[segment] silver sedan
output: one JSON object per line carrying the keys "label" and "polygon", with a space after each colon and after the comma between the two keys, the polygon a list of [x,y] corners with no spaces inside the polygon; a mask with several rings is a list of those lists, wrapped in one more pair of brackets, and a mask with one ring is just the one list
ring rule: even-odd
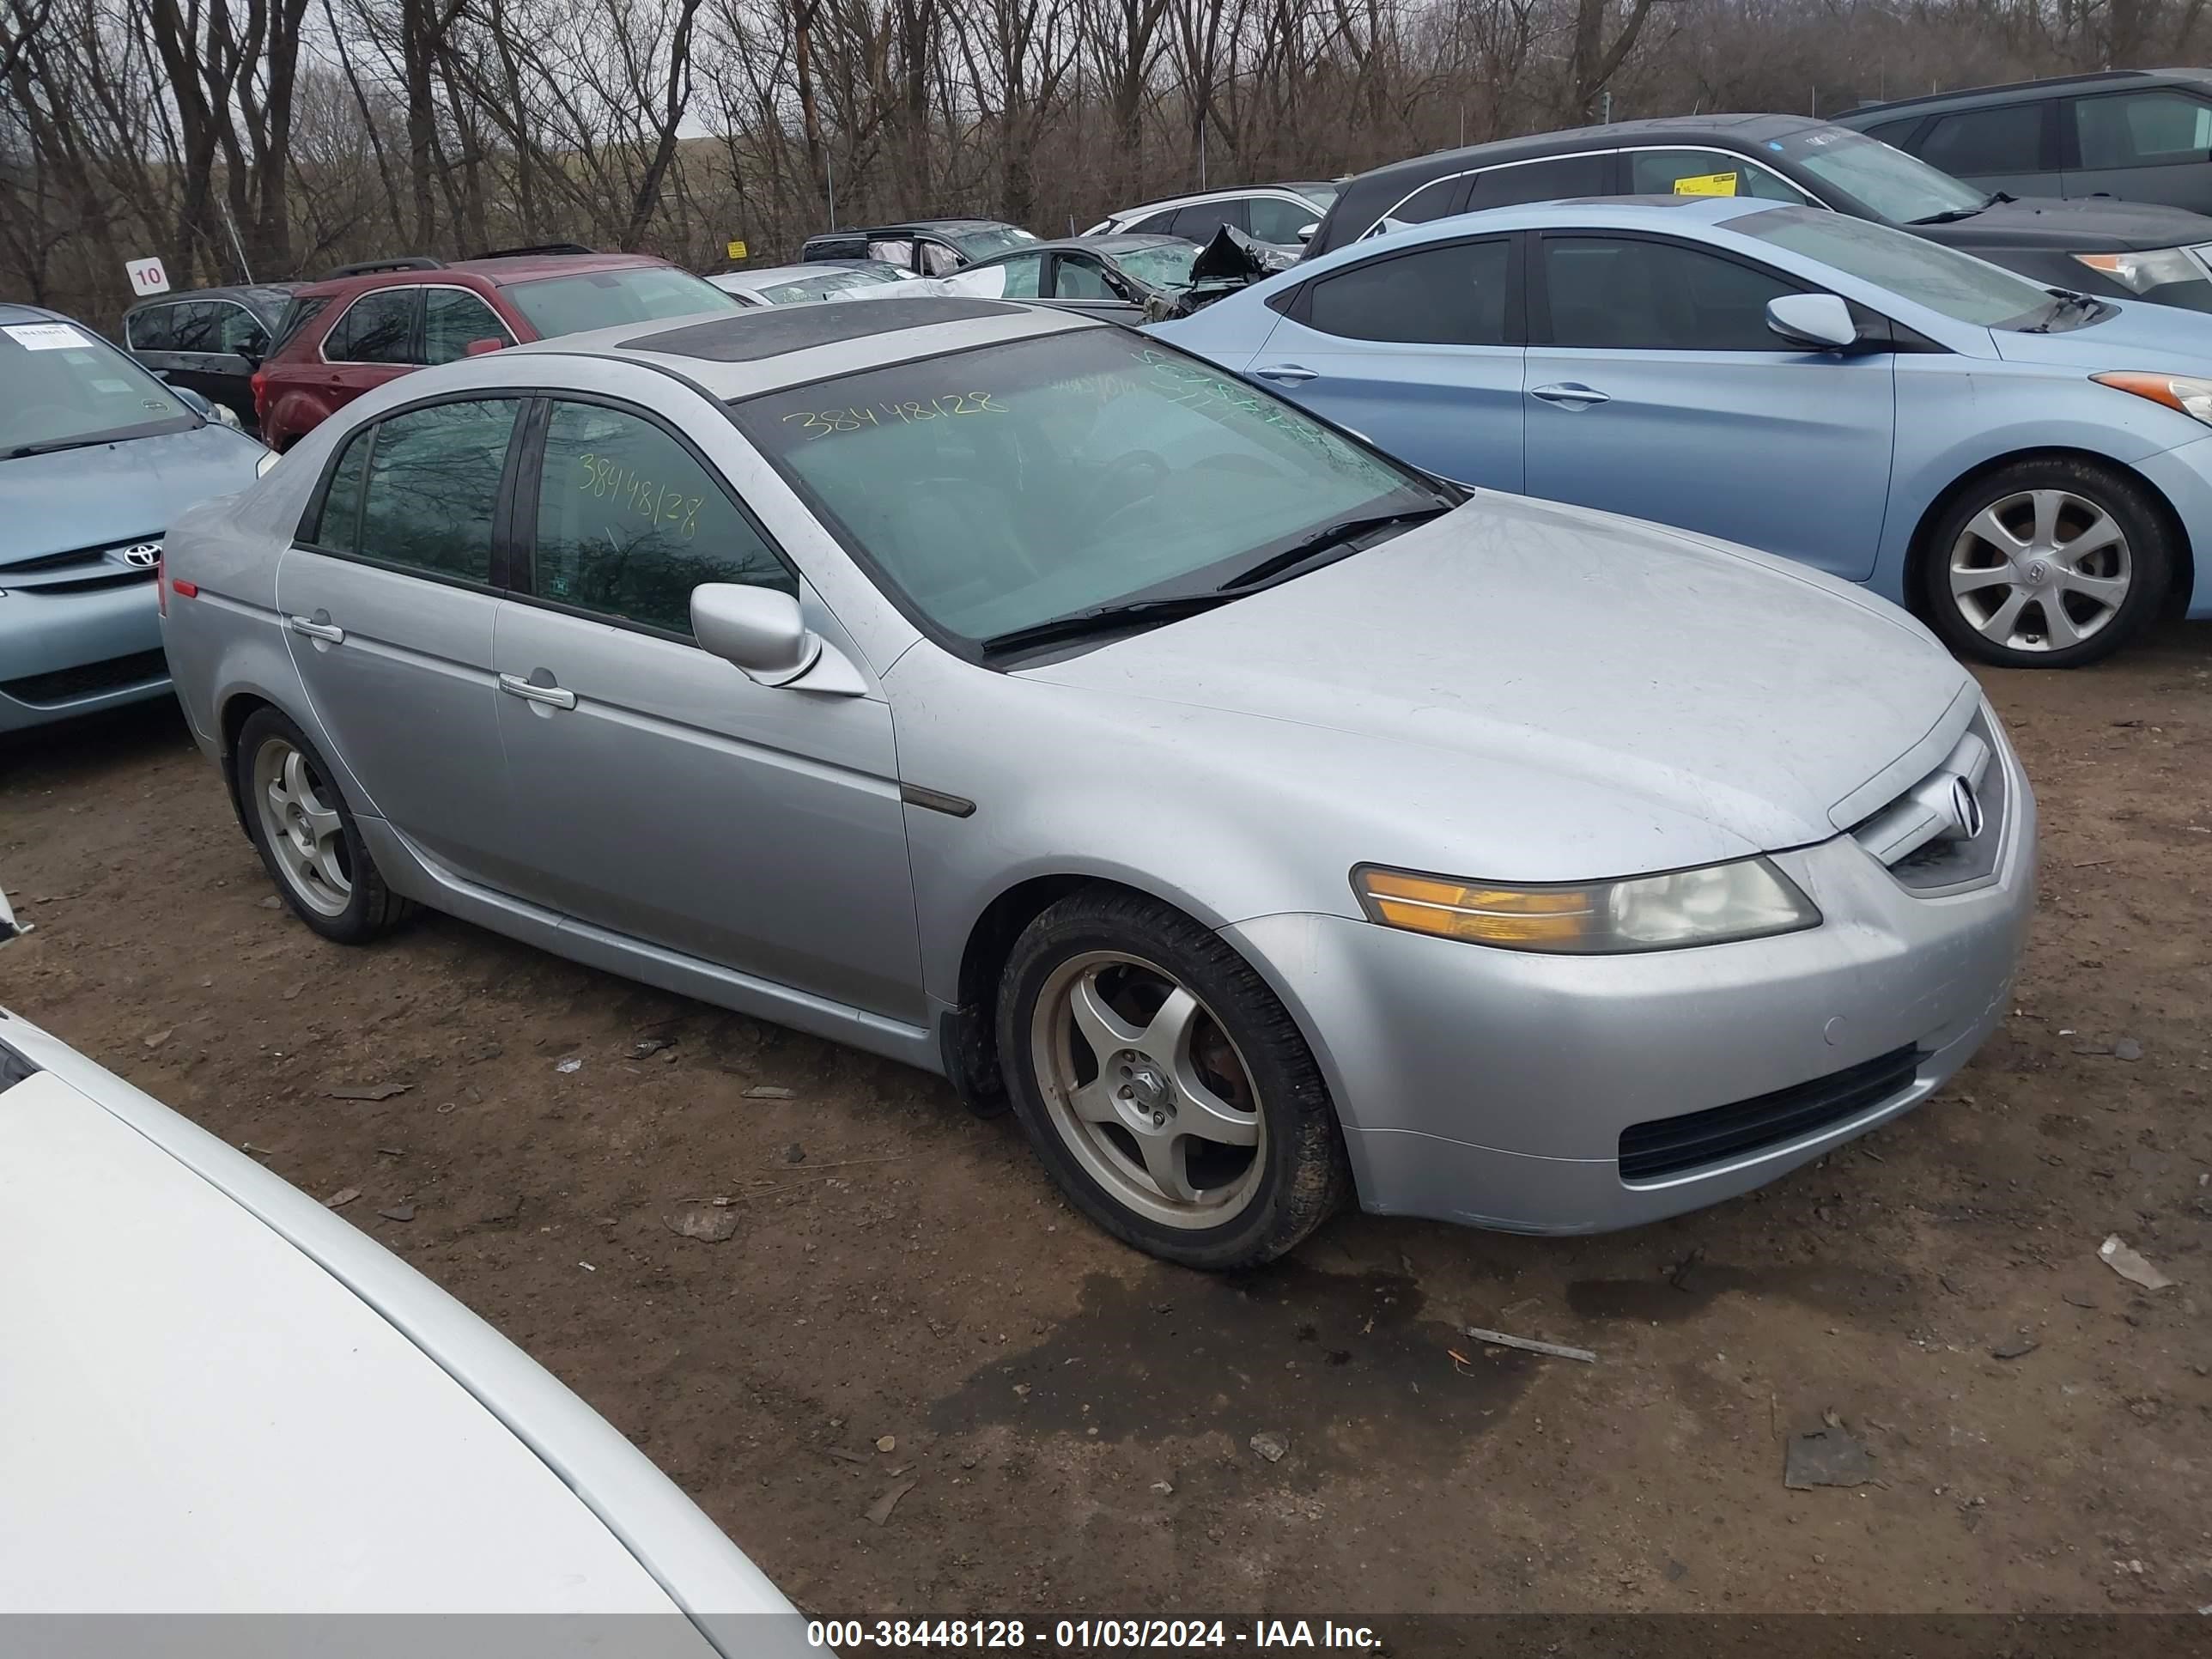
{"label": "silver sedan", "polygon": [[1098,1224],[1150,1252],[1201,1267],[1243,1267],[1288,1250],[1340,1205],[1554,1234],[1630,1225],[1742,1192],[1915,1105],[1962,1064],[2000,1018],[2031,907],[2035,806],[2008,739],[1972,680],[1905,613],[1796,565],[1627,519],[1450,485],[1202,362],[1113,325],[984,300],[896,300],[634,325],[426,370],[349,404],[249,490],[187,519],[168,538],[165,640],[188,718],[291,908],[330,939],[366,944],[422,903],[605,969],[941,1072],[980,1112],[1012,1107],[1052,1178]]}

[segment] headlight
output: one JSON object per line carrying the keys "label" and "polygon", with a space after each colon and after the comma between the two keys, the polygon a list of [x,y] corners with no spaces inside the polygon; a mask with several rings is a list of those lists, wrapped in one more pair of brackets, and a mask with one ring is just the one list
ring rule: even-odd
{"label": "headlight", "polygon": [[2078,253],[2071,256],[2075,260],[2108,276],[2135,293],[2142,294],[2164,285],[2206,279],[2206,271],[2188,250],[2179,247],[2141,252],[2107,253]]}
{"label": "headlight", "polygon": [[2208,425],[2212,425],[2212,380],[2138,372],[2111,372],[2091,375],[2094,382],[2164,404]]}
{"label": "headlight", "polygon": [[1775,935],[1818,926],[1823,918],[1810,900],[1765,858],[1759,857],[1658,875],[1590,884],[1514,884],[1457,880],[1365,866],[1354,869],[1352,884],[1370,920],[1388,927],[1522,951],[1580,954],[1611,954],[1676,948]]}

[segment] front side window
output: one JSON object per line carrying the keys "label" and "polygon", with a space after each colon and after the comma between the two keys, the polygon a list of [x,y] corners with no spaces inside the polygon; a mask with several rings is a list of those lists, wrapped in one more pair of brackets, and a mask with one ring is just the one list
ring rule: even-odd
{"label": "front side window", "polygon": [[1729,229],[1816,260],[1909,299],[1961,323],[1998,328],[2018,328],[2039,321],[2052,312],[2052,295],[2022,276],[1905,231],[1851,217],[1814,210],[1777,209],[1729,221]]}
{"label": "front side window", "polygon": [[272,353],[280,349],[330,306],[331,301],[326,296],[307,296],[292,299],[288,304],[277,324],[271,349]]}
{"label": "front side window", "polygon": [[2164,89],[2081,98],[2073,104],[2079,165],[2084,169],[2116,168],[2204,162],[2212,153],[2212,106],[2179,92]]}
{"label": "front side window", "polygon": [[471,343],[486,338],[505,344],[512,338],[501,320],[477,295],[461,289],[439,288],[426,289],[423,320],[423,360],[429,366],[461,361]]}
{"label": "front side window", "polygon": [[1126,228],[1129,234],[1171,234],[1171,228],[1177,216],[1178,210],[1168,210],[1149,215]]}
{"label": "front side window", "polygon": [[226,355],[258,356],[266,352],[268,345],[268,331],[261,319],[244,306],[223,301],[216,306],[216,339],[210,349]]}
{"label": "front side window", "polygon": [[324,356],[328,361],[374,364],[412,364],[414,309],[418,290],[410,286],[375,290],[357,299],[333,326],[324,345]]}
{"label": "front side window", "polygon": [[1959,112],[1937,118],[1914,152],[1930,165],[1954,175],[1999,174],[2034,171],[2042,167],[2043,103],[2029,102]]}
{"label": "front side window", "polygon": [[1319,279],[1313,284],[1303,321],[1322,332],[1358,339],[1452,345],[1501,346],[1507,343],[1510,245],[1503,240],[1434,247],[1374,259]]}
{"label": "front side window", "polygon": [[1807,199],[1804,193],[1771,173],[1738,155],[1712,150],[1673,149],[1632,152],[1630,156],[1630,194],[1746,197],[1801,204]]}
{"label": "front side window", "polygon": [[1465,208],[1466,211],[1601,194],[1607,191],[1608,155],[1593,155],[1555,158],[1491,168],[1474,176]]}
{"label": "front side window", "polygon": [[633,323],[740,308],[736,299],[703,279],[669,266],[635,266],[520,282],[504,285],[502,292],[541,338]]}
{"label": "front side window", "polygon": [[978,297],[1034,298],[1040,295],[1044,254],[1032,252],[961,271],[946,280],[946,288],[959,294]]}
{"label": "front side window", "polygon": [[1437,510],[1435,487],[1271,395],[1211,366],[1119,329],[1085,329],[902,363],[738,402],[732,406],[743,428],[886,590],[945,633],[974,642],[1097,605],[1156,592],[1206,590],[1326,526],[1370,514]]}
{"label": "front side window", "polygon": [[548,424],[538,495],[532,590],[539,598],[689,637],[691,591],[701,583],[722,582],[763,586],[796,595],[797,580],[707,469],[674,436],[643,416],[601,405],[556,401]]}
{"label": "front side window", "polygon": [[1552,344],[1565,347],[1693,351],[1777,350],[1786,349],[1766,323],[1765,307],[1771,300],[1798,290],[1776,276],[1697,248],[1673,242],[1590,236],[1544,237],[1541,254],[1550,310]]}
{"label": "front side window", "polygon": [[1172,234],[1200,245],[1212,241],[1224,223],[1241,230],[1245,229],[1244,203],[1240,200],[1226,200],[1193,204],[1178,210],[1173,222]]}
{"label": "front side window", "polygon": [[1821,126],[1767,143],[1767,149],[1808,171],[1815,179],[1856,204],[1868,215],[1896,224],[1923,222],[1977,212],[1987,204],[1987,195],[1916,157],[1850,129]]}
{"label": "front side window", "polygon": [[1092,301],[1114,301],[1123,297],[1111,283],[1103,268],[1092,260],[1065,254],[1058,259],[1054,279],[1054,297]]}
{"label": "front side window", "polygon": [[514,398],[436,404],[393,415],[376,425],[368,459],[357,548],[360,556],[422,574],[476,584],[490,582],[495,506],[518,404]]}
{"label": "front side window", "polygon": [[1297,246],[1301,229],[1317,222],[1320,215],[1307,205],[1273,197],[1251,198],[1247,204],[1249,234],[1261,241],[1287,246]]}

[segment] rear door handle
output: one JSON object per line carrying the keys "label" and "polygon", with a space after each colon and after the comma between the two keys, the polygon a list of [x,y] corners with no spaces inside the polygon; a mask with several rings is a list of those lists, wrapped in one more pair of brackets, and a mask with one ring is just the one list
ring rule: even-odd
{"label": "rear door handle", "polygon": [[343,629],[328,622],[295,615],[289,617],[289,624],[292,631],[315,640],[330,643],[342,643],[345,637]]}
{"label": "rear door handle", "polygon": [[1610,402],[1609,395],[1583,384],[1569,382],[1552,384],[1534,388],[1529,392],[1530,396],[1560,407],[1575,410]]}
{"label": "rear door handle", "polygon": [[1318,372],[1296,363],[1282,363],[1254,369],[1253,373],[1260,378],[1284,385],[1295,386],[1318,378]]}
{"label": "rear door handle", "polygon": [[552,684],[540,684],[523,677],[502,672],[498,676],[501,691],[526,700],[559,709],[574,709],[577,700],[574,691]]}

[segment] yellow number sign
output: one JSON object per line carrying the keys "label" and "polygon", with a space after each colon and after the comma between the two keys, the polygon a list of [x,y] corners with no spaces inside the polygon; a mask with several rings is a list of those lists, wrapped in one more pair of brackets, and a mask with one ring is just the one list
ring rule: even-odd
{"label": "yellow number sign", "polygon": [[1737,194],[1738,173],[1732,172],[1680,177],[1674,181],[1673,191],[1675,194],[1695,196],[1732,197]]}
{"label": "yellow number sign", "polygon": [[[748,247],[745,240],[734,239],[728,241],[726,246],[726,258],[734,260],[741,260],[748,258]],[[1733,193],[1732,190],[1723,193]]]}

